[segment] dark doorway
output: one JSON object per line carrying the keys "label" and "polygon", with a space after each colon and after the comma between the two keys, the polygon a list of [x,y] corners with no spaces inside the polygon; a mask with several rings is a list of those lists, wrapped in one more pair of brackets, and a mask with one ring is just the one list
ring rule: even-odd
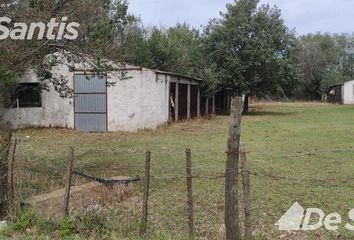
{"label": "dark doorway", "polygon": [[208,105],[208,114],[213,114],[213,98],[209,98]]}
{"label": "dark doorway", "polygon": [[190,105],[191,103],[190,110],[190,115],[192,119],[198,117],[198,86],[194,85],[191,85],[191,100]]}
{"label": "dark doorway", "polygon": [[169,111],[170,121],[174,121],[175,119],[175,113],[176,95],[175,97],[176,89],[176,83],[170,83],[170,92],[169,107]]}
{"label": "dark doorway", "polygon": [[342,85],[336,85],[338,86],[333,86],[329,89],[328,94],[328,102],[333,103],[342,103]]}
{"label": "dark doorway", "polygon": [[201,103],[200,108],[201,114],[202,116],[206,116],[206,97],[201,97],[201,100],[200,105]]}
{"label": "dark doorway", "polygon": [[187,118],[187,104],[188,86],[187,84],[179,84],[179,88],[178,107],[178,119],[181,120],[186,120]]}

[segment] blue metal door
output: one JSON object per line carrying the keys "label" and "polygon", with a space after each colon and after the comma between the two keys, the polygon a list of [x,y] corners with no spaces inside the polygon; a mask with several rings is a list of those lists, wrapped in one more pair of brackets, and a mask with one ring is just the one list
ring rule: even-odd
{"label": "blue metal door", "polygon": [[107,83],[106,76],[98,75],[75,75],[74,80],[75,102],[75,129],[84,131],[95,132],[107,132]]}

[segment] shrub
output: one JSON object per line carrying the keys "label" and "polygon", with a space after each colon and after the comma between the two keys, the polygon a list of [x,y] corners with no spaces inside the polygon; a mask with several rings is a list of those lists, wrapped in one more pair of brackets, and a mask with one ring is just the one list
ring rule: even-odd
{"label": "shrub", "polygon": [[66,238],[73,235],[76,228],[76,227],[73,221],[68,218],[65,218],[62,223],[62,225],[60,231],[60,235],[64,238]]}
{"label": "shrub", "polygon": [[37,224],[36,225],[37,228],[39,233],[42,234],[46,234],[54,232],[56,229],[56,225],[52,220],[46,219],[41,219],[43,218],[39,219]]}
{"label": "shrub", "polygon": [[16,220],[13,224],[12,227],[14,231],[19,231],[23,232],[24,231],[28,228],[30,228],[34,226],[37,220],[37,216],[35,212],[33,210],[29,209],[24,209],[20,211],[20,212],[17,219]]}
{"label": "shrub", "polygon": [[104,218],[97,215],[87,215],[80,218],[79,226],[78,226],[80,233],[87,236],[92,235],[92,233],[95,233],[100,235],[104,235],[108,234],[112,231],[112,227],[111,226]]}

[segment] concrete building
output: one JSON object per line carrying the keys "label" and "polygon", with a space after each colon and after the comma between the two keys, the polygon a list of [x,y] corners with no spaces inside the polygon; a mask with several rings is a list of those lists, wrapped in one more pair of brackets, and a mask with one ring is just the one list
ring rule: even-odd
{"label": "concrete building", "polygon": [[335,85],[330,87],[328,91],[327,98],[328,102],[344,104],[354,104],[354,80],[341,84]]}
{"label": "concrete building", "polygon": [[[61,98],[53,88],[48,91],[38,91],[39,80],[34,71],[29,71],[21,82],[20,87],[25,87],[26,91],[17,96],[18,102],[9,107],[2,110],[2,122],[10,122],[14,128],[33,127],[61,127],[94,132],[117,131],[136,131],[140,129],[153,129],[170,121],[187,120],[200,117],[201,115],[215,113],[215,98],[207,99],[201,97],[200,79],[190,77],[177,74],[128,65],[123,66],[110,62],[110,70],[98,75],[93,71],[92,66],[86,62],[72,64],[64,63],[57,66],[52,71],[53,75],[59,74],[69,80],[67,84],[74,92],[74,97],[68,98]],[[201,107],[202,100],[204,105]]]}

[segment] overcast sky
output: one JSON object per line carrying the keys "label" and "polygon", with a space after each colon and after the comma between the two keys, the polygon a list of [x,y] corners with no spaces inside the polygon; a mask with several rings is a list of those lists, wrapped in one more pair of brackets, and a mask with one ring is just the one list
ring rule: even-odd
{"label": "overcast sky", "polygon": [[[346,32],[350,33],[354,32],[353,21],[354,23],[354,0],[261,0],[262,4],[268,2],[272,5],[277,5],[282,11],[282,16],[289,28],[296,28],[297,34],[303,34],[320,31],[324,32],[339,33]],[[145,25],[172,26],[179,22],[186,22],[198,29],[201,25],[206,25],[210,18],[218,17],[220,11],[226,11],[225,4],[234,0],[129,0],[130,4],[130,12],[136,15],[140,15]]]}

